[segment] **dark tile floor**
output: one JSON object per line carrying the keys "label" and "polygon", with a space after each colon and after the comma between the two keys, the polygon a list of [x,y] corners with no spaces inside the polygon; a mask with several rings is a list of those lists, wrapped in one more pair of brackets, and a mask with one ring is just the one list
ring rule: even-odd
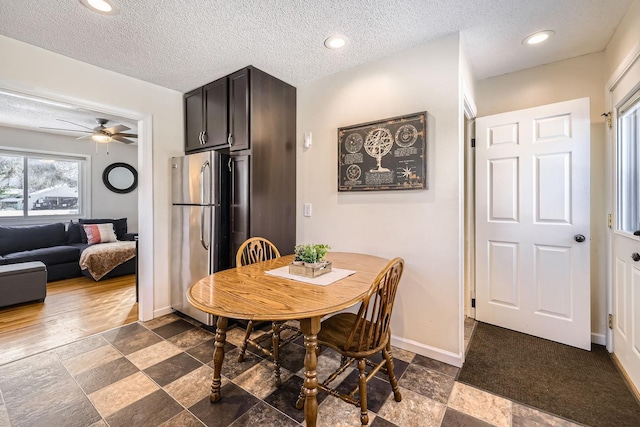
{"label": "dark tile floor", "polygon": [[[237,327],[228,330],[222,385],[223,400],[211,405],[208,397],[211,378],[213,334],[200,327],[198,323],[172,314],[148,322],[131,324],[8,364],[0,366],[0,427],[37,426],[234,426],[304,426],[304,414],[293,406],[303,381],[303,348],[298,340],[281,351],[282,386],[274,387],[272,363],[250,352],[243,363],[236,362],[244,329]],[[403,398],[401,402],[395,402],[389,383],[380,373],[369,382],[369,401],[370,423],[371,427],[406,426],[533,426],[544,425],[573,426],[570,422],[454,381],[459,369],[401,349],[394,349],[395,366]],[[359,409],[320,391],[318,426],[359,426]],[[337,353],[325,349],[318,359],[318,375],[321,380],[340,363]],[[351,370],[340,375],[341,386],[354,384],[357,375]],[[467,342],[474,326],[470,322],[465,327]]]}

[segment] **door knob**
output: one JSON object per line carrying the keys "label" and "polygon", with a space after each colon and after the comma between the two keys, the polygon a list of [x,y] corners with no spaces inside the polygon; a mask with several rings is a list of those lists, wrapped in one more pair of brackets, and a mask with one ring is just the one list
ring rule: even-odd
{"label": "door knob", "polygon": [[584,242],[586,239],[584,235],[580,234],[577,234],[574,236],[574,240],[577,242]]}
{"label": "door knob", "polygon": [[639,254],[636,252],[634,252],[631,256],[632,260],[638,262],[636,261],[640,261],[640,254]]}

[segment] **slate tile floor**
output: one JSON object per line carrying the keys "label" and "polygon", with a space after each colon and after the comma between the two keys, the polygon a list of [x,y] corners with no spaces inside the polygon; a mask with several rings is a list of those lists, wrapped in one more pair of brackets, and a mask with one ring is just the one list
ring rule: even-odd
{"label": "slate tile floor", "polygon": [[[238,363],[237,358],[244,329],[236,326],[228,331],[222,382],[223,401],[211,405],[208,398],[212,369],[213,334],[202,328],[197,322],[171,314],[148,322],[131,324],[8,364],[0,366],[0,427],[37,426],[163,426],[275,426],[284,427],[304,425],[303,411],[296,410],[294,404],[303,381],[303,348],[299,339],[281,352],[282,384],[278,389],[273,384],[273,371],[271,362],[250,352],[243,363]],[[404,426],[501,426],[573,426],[570,422],[454,381],[459,369],[401,349],[394,349],[395,366],[403,398],[401,402],[395,402],[389,385],[384,375],[379,374],[369,382],[370,426],[375,427]],[[320,391],[318,426],[359,426],[359,409]],[[322,379],[340,362],[337,353],[324,349],[318,360],[318,377]],[[356,373],[351,370],[341,376],[342,386],[354,384]],[[474,325],[472,321],[465,324],[465,342],[469,341]]]}

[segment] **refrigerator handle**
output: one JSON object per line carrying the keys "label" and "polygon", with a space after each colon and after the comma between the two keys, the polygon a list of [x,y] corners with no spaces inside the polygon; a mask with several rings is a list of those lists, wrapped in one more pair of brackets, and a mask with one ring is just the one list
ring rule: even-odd
{"label": "refrigerator handle", "polygon": [[210,170],[210,163],[207,159],[203,164],[201,168],[200,175],[200,188],[201,204],[205,205],[210,203],[210,201],[206,201],[205,198],[205,181],[205,171],[208,167]]}
{"label": "refrigerator handle", "polygon": [[208,244],[205,241],[205,226],[204,228],[205,220],[205,211],[206,207],[205,206],[201,206],[200,227],[200,238],[201,244],[205,250],[208,250],[209,248]]}
{"label": "refrigerator handle", "polygon": [[[207,182],[205,179],[205,171],[208,167],[210,170],[210,163],[207,159],[203,164],[201,168],[200,175],[200,182],[201,202],[203,205],[207,205],[210,201],[205,200],[205,183]],[[200,238],[201,244],[205,250],[209,250],[209,246],[205,239],[205,214],[206,206],[205,206],[201,206],[200,225]]]}

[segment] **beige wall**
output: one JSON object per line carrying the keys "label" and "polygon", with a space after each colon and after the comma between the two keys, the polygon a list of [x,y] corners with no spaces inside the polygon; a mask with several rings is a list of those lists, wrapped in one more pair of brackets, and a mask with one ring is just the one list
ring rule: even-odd
{"label": "beige wall", "polygon": [[[106,188],[102,180],[102,173],[107,166],[116,162],[122,162],[127,163],[137,168],[137,146],[118,143],[109,143],[109,154],[106,153],[105,146],[101,145],[99,151],[96,155],[96,145],[90,140],[78,140],[74,137],[0,126],[0,149],[7,147],[16,149],[41,151],[88,156],[91,170],[90,179],[91,188],[90,217],[97,218],[127,218],[128,232],[138,232],[138,208],[137,204],[138,196],[138,188],[127,194],[115,193]],[[61,222],[55,218],[38,217],[37,222],[43,222],[48,221]],[[79,217],[74,216],[74,221]]]}
{"label": "beige wall", "polygon": [[627,58],[630,52],[640,52],[640,0],[635,0],[631,5],[627,13],[621,22],[609,43],[605,51],[605,77],[608,82],[612,76],[620,66]]}
{"label": "beige wall", "polygon": [[[153,128],[139,127],[138,171],[139,175],[139,212],[141,220],[138,226],[140,234],[141,294],[153,304],[141,304],[143,311],[149,315],[166,313],[169,307],[169,287],[167,282],[169,261],[170,169],[169,158],[183,152],[183,99],[181,93],[106,70],[5,37],[0,35],[0,55],[2,62],[0,69],[0,86],[37,95],[50,94],[55,98],[67,101],[72,99],[93,110],[106,112],[127,117],[126,111],[138,116],[149,115]],[[151,162],[145,161],[150,151],[154,154]],[[153,230],[149,226],[148,218],[153,218]]]}
{"label": "beige wall", "polygon": [[[297,129],[298,138],[297,243],[328,243],[334,251],[364,252],[388,258],[399,256],[406,260],[406,268],[396,301],[392,322],[394,345],[457,364],[461,358],[460,270],[461,232],[460,226],[461,164],[460,142],[461,102],[459,72],[459,38],[457,34],[435,42],[400,52],[386,58],[344,71],[298,88]],[[425,190],[342,193],[337,192],[337,128],[425,110],[430,114],[427,163],[429,188]],[[313,135],[313,145],[308,149],[302,148],[303,134],[310,131]],[[302,216],[304,202],[313,204],[313,217]]]}
{"label": "beige wall", "polygon": [[606,246],[607,236],[606,229],[606,137],[604,118],[600,115],[605,112],[604,87],[604,53],[596,53],[479,81],[476,85],[476,100],[479,117],[574,99],[586,97],[590,97],[591,119],[591,285],[591,321],[592,339],[604,345],[607,311],[606,307],[607,283]]}

